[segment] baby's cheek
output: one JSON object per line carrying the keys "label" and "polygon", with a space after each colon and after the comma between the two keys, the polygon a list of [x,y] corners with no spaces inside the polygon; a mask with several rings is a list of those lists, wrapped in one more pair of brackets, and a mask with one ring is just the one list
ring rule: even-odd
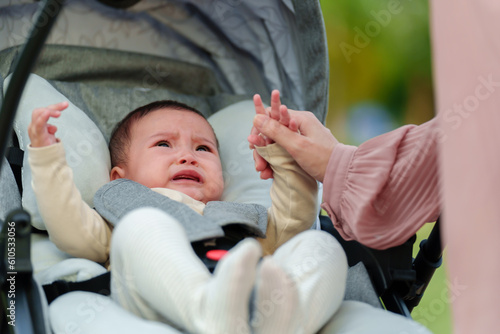
{"label": "baby's cheek", "polygon": [[212,186],[211,193],[213,196],[213,200],[220,200],[221,197],[224,190],[224,181],[221,173],[220,176],[216,177],[213,181],[214,181]]}

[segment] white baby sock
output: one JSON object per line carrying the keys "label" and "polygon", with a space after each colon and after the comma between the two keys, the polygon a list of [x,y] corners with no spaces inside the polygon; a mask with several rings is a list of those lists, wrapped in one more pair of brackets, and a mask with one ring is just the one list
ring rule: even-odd
{"label": "white baby sock", "polygon": [[276,263],[274,258],[270,256],[264,258],[259,268],[255,291],[255,298],[253,306],[252,318],[250,323],[254,334],[267,333],[294,333],[298,326],[300,319],[300,314],[298,314],[298,292],[294,283],[288,276],[282,268]]}
{"label": "white baby sock", "polygon": [[213,276],[195,254],[181,225],[172,217],[157,209],[143,208],[132,212],[123,218],[113,233],[111,256],[112,280],[112,296],[122,305],[131,311],[150,320],[158,320],[166,322],[193,333],[249,333],[248,314],[249,296],[254,284],[256,267],[261,254],[260,246],[256,240],[245,240],[232,249],[219,263]]}
{"label": "white baby sock", "polygon": [[255,283],[255,279],[258,261],[261,256],[261,251],[260,244],[254,239],[249,238],[242,241],[229,251],[218,264],[214,273],[214,278],[210,280],[209,284],[205,286],[206,290],[205,314],[207,326],[214,329],[203,332],[205,333],[234,333],[239,334],[250,333],[249,320],[249,314],[250,296]]}
{"label": "white baby sock", "polygon": [[301,316],[300,327],[287,333],[315,333],[329,320],[339,307],[344,297],[347,273],[347,259],[341,246],[335,238],[323,231],[309,230],[297,235],[278,248],[272,256],[294,282],[297,288],[299,299],[299,312]]}

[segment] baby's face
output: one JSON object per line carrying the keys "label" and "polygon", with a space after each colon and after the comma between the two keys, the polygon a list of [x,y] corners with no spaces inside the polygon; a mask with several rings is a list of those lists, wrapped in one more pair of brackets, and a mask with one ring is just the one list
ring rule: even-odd
{"label": "baby's face", "polygon": [[127,178],[142,184],[150,188],[166,188],[176,190],[186,194],[195,199],[206,203],[213,200],[219,200],[222,194],[224,186],[221,163],[215,136],[209,123],[202,117],[190,111],[167,109],[161,109],[149,113],[131,126],[131,143],[128,153],[128,160],[126,166],[122,166],[123,178]]}

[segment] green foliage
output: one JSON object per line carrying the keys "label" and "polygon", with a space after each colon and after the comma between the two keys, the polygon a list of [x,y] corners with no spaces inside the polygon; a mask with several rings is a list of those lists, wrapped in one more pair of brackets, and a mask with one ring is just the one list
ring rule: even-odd
{"label": "green foliage", "polygon": [[[373,101],[384,106],[399,124],[404,123],[412,90],[421,88],[415,86],[415,82],[423,82],[431,88],[431,51],[429,33],[429,7],[427,1],[414,0],[331,0],[322,2],[322,6],[328,38],[331,71],[330,110],[335,116],[339,117],[348,110],[351,105],[361,101]],[[431,115],[433,110],[424,110],[425,115]],[[431,104],[428,108],[433,109]]]}

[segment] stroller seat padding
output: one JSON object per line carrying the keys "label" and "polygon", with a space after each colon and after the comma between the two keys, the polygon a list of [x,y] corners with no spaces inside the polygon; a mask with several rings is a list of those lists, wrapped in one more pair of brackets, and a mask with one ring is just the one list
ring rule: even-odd
{"label": "stroller seat padding", "polygon": [[[51,120],[52,124],[58,126],[57,136],[62,139],[66,152],[66,157],[69,165],[76,176],[74,180],[81,194],[84,201],[92,207],[94,193],[102,185],[109,181],[110,159],[106,141],[100,130],[90,118],[69,101],[70,105],[61,118]],[[14,129],[19,141],[20,148],[25,151],[30,142],[27,130],[28,126],[31,121],[31,114],[34,109],[67,100],[67,98],[56,90],[44,79],[35,75],[31,75],[24,91],[14,123]],[[24,154],[22,177],[23,189],[22,202],[24,208],[32,215],[32,225],[40,230],[46,230],[38,209],[34,193],[31,188],[31,176],[27,154]],[[4,83],[4,89],[7,87],[10,77],[7,77]]]}
{"label": "stroller seat padding", "polygon": [[54,333],[66,333],[70,332],[77,333],[109,334],[110,333],[138,333],[161,334],[167,334],[182,333],[162,323],[145,320],[129,312],[120,306],[109,297],[94,293],[81,291],[76,291],[58,297],[49,307],[49,316],[51,325]]}

